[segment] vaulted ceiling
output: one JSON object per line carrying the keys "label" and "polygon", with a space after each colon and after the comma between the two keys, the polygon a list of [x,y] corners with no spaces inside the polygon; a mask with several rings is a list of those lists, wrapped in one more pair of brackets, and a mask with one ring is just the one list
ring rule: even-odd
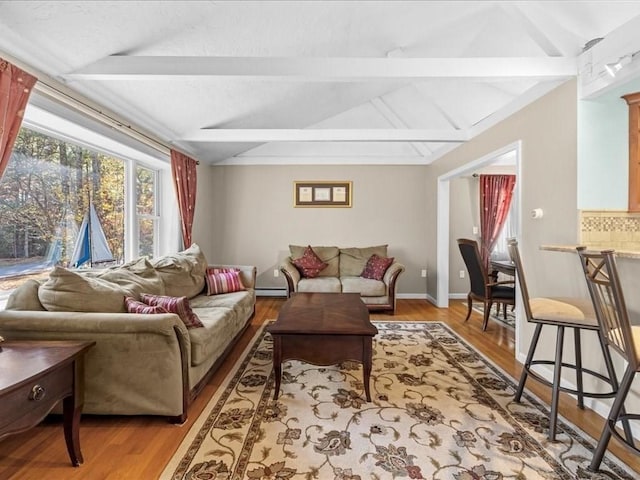
{"label": "vaulted ceiling", "polygon": [[0,52],[9,55],[147,131],[165,142],[207,163],[241,164],[277,162],[427,164],[578,73],[578,56],[590,41],[606,36],[640,13],[639,1],[535,1],[515,2],[471,1],[375,1],[367,2],[345,1],[0,1]]}

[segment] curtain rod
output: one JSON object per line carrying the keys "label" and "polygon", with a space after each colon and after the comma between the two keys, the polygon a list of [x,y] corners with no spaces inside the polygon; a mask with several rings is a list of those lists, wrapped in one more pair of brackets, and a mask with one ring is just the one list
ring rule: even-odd
{"label": "curtain rod", "polygon": [[39,78],[34,87],[37,92],[48,96],[87,115],[148,146],[165,155],[170,155],[170,147],[158,140],[138,130],[132,126],[120,120],[84,101],[79,99],[49,83],[45,80]]}

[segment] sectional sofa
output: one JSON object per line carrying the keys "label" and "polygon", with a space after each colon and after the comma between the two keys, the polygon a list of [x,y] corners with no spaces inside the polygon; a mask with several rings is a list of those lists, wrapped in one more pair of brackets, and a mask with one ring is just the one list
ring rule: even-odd
{"label": "sectional sofa", "polygon": [[[164,415],[176,422],[185,422],[189,405],[248,325],[255,311],[255,289],[256,268],[251,266],[217,266],[228,271],[237,271],[242,290],[209,295],[205,274],[212,271],[199,247],[194,245],[185,251],[152,260],[143,258],[125,265],[100,271],[77,272],[56,267],[45,282],[29,280],[13,292],[4,311],[0,311],[0,334],[8,340],[47,340],[70,339],[94,340],[96,344],[85,356],[85,396],[84,413],[115,415]],[[186,297],[193,313],[198,317],[201,327],[189,328],[177,313],[130,313],[125,310],[125,298],[139,298],[143,293],[177,298]]]}

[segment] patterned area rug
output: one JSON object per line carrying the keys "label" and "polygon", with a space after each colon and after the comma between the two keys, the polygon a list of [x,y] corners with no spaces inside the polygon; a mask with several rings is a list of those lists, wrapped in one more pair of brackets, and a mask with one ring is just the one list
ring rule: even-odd
{"label": "patterned area rug", "polygon": [[[496,312],[496,308],[494,304],[491,309],[490,316],[490,320],[503,324],[512,329],[515,329],[515,312],[511,306],[507,306],[507,317],[505,320],[502,308],[502,305],[501,307],[499,316]],[[472,310],[478,312],[482,318],[484,314],[484,305],[481,303],[472,303]]]}
{"label": "patterned area rug", "polygon": [[600,473],[592,474],[586,470],[595,441],[561,418],[556,444],[547,442],[548,409],[526,393],[521,404],[513,403],[514,381],[440,322],[374,322],[380,332],[374,339],[374,361],[371,381],[372,403],[364,401],[361,365],[349,361],[335,367],[319,367],[297,361],[284,362],[281,394],[278,401],[273,402],[272,343],[270,335],[260,331],[228,378],[196,422],[163,473],[161,479],[291,479],[350,480],[407,478],[417,479],[488,480],[515,479],[637,479],[638,475],[614,458],[606,457]]}

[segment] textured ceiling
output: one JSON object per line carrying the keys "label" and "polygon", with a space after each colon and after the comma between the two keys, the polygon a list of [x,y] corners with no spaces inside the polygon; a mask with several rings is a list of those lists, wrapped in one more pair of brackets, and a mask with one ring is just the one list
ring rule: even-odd
{"label": "textured ceiling", "polygon": [[[468,138],[572,76],[568,70],[589,40],[607,35],[640,13],[640,1],[426,2],[382,1],[367,2],[315,1],[250,2],[216,1],[98,1],[0,1],[0,51],[42,72],[154,134],[163,141],[209,163],[267,163],[272,160],[300,162],[301,152],[313,162],[341,163],[360,162],[428,164],[463,138]],[[324,129],[323,138],[312,142],[298,130]],[[519,63],[496,64],[495,59],[526,59],[531,69]],[[114,54],[131,63],[107,64]],[[404,130],[408,138],[396,139],[391,130]],[[402,64],[402,60],[425,59],[423,63]],[[279,142],[268,142],[271,134],[279,133]],[[351,67],[336,60],[347,58]],[[538,66],[532,59],[545,60]]]}

